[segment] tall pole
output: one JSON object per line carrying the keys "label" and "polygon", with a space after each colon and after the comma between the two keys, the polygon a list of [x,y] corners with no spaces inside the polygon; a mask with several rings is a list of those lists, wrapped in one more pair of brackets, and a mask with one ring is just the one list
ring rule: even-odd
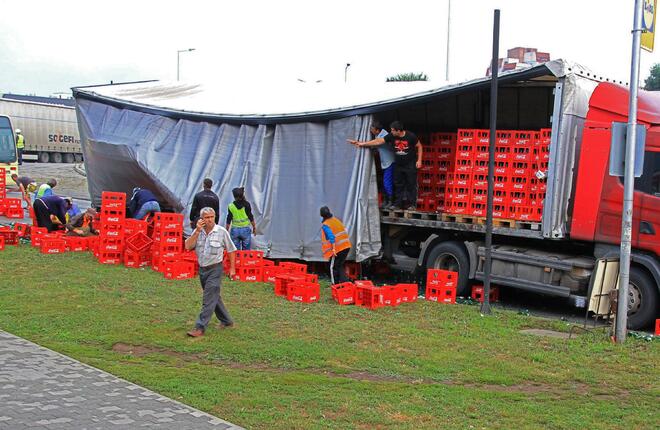
{"label": "tall pole", "polygon": [[490,287],[490,280],[492,261],[492,255],[493,203],[494,173],[497,115],[498,76],[499,38],[500,16],[500,10],[496,9],[494,13],[493,42],[491,68],[490,109],[489,157],[488,174],[487,211],[485,246],[484,287],[483,301],[480,310],[482,314],[491,314],[491,309],[489,301]]}
{"label": "tall pole", "polygon": [[451,0],[448,0],[448,4],[447,25],[447,37],[446,60],[446,81],[449,81],[449,70],[450,48],[450,27],[451,5]]}
{"label": "tall pole", "polygon": [[345,70],[345,83],[347,83],[347,73],[348,69],[351,65],[350,63],[346,63]]}
{"label": "tall pole", "polygon": [[640,49],[642,25],[643,0],[635,0],[634,20],[632,32],[633,36],[628,118],[626,144],[624,182],[623,210],[622,215],[620,261],[619,284],[615,337],[617,343],[621,344],[625,342],[627,331],[628,295],[629,283],[633,211],[635,150],[637,115],[637,101],[640,63]]}

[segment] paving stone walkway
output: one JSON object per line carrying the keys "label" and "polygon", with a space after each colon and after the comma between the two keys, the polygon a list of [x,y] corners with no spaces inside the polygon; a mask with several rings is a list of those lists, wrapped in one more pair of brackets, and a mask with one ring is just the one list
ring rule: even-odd
{"label": "paving stone walkway", "polygon": [[0,429],[138,429],[142,428],[203,430],[208,429],[242,429],[237,426],[99,370],[0,330]]}

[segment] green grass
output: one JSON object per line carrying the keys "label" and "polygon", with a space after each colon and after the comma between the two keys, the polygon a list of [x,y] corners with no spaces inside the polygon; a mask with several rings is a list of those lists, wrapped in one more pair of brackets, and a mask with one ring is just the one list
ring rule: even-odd
{"label": "green grass", "polygon": [[629,339],[623,347],[610,343],[602,331],[569,341],[520,334],[523,328],[543,328],[568,331],[567,323],[537,319],[498,309],[489,317],[480,316],[477,307],[419,302],[374,311],[332,303],[328,286],[323,284],[320,304],[294,304],[273,295],[271,285],[223,282],[223,297],[237,325],[233,330],[217,330],[213,324],[202,339],[190,339],[185,336],[199,312],[201,296],[197,280],[169,281],[149,270],[99,265],[89,253],[45,256],[28,246],[0,251],[0,328],[245,427],[261,429],[484,428],[655,428],[660,421],[656,400],[660,397],[658,343]]}

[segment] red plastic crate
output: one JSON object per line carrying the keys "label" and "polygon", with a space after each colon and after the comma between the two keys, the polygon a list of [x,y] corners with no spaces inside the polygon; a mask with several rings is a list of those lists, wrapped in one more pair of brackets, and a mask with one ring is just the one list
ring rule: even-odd
{"label": "red plastic crate", "polygon": [[163,272],[166,279],[174,279],[178,280],[195,278],[196,274],[195,265],[190,262],[180,260],[178,261],[168,262],[164,264],[164,268]]}
{"label": "red plastic crate", "polygon": [[426,290],[425,299],[428,301],[432,301],[440,303],[451,304],[456,304],[456,299],[457,291],[455,286],[427,286]]}
{"label": "red plastic crate", "polygon": [[358,286],[356,283],[356,287],[355,304],[358,306],[365,307],[369,309],[374,309],[379,308],[384,306],[384,290],[380,288],[372,286]]}
{"label": "red plastic crate", "polygon": [[143,234],[147,235],[148,225],[147,221],[128,218],[124,220],[124,230],[127,237],[139,232],[143,233]]}
{"label": "red plastic crate", "polygon": [[42,241],[40,247],[40,252],[43,254],[58,254],[66,252],[66,245],[64,239],[59,239],[47,238]]}
{"label": "red plastic crate", "polygon": [[[478,301],[478,302],[483,303],[484,299],[484,285],[475,285],[472,287],[471,298]],[[491,285],[489,298],[489,302],[497,302],[499,298],[499,292],[498,287]]]}
{"label": "red plastic crate", "polygon": [[515,131],[513,139],[513,145],[518,146],[527,146],[531,147],[534,143],[535,139],[535,131]]}
{"label": "red plastic crate", "polygon": [[21,223],[17,223],[14,225],[14,229],[18,232],[18,237],[27,237],[30,235],[30,231],[31,227],[29,224]]}
{"label": "red plastic crate", "polygon": [[458,272],[440,269],[428,269],[427,272],[426,282],[426,286],[439,287],[452,287],[456,288],[458,281]]}
{"label": "red plastic crate", "polygon": [[287,295],[286,293],[287,300],[296,302],[309,303],[318,302],[320,295],[320,287],[318,283],[306,282],[297,281],[299,282],[293,282],[287,285]]}
{"label": "red plastic crate", "polygon": [[[102,228],[123,229],[126,217],[123,209],[117,210],[114,209],[110,210],[102,210],[100,216],[100,220]],[[117,227],[110,227],[114,225]]]}
{"label": "red plastic crate", "polygon": [[281,296],[287,296],[287,288],[288,284],[299,281],[301,282],[305,282],[304,276],[300,276],[303,274],[280,274],[275,277],[275,282],[274,291],[276,295]]}
{"label": "red plastic crate", "polygon": [[375,285],[369,280],[356,280],[355,279],[354,284],[356,287],[365,287],[369,286],[373,287]]}
{"label": "red plastic crate", "polygon": [[154,233],[164,231],[181,231],[183,228],[183,214],[157,212],[154,215],[154,219],[153,223]]}
{"label": "red plastic crate", "polygon": [[263,258],[263,251],[251,250],[241,250],[235,252],[236,263],[237,267],[254,266],[262,266]]}
{"label": "red plastic crate", "polygon": [[6,206],[4,213],[5,213],[5,217],[15,219],[22,219],[24,216],[24,212],[22,208],[21,207],[15,208],[7,208]]}
{"label": "red plastic crate", "polygon": [[477,202],[474,201],[470,203],[470,214],[477,217],[484,217],[488,214],[486,214],[487,210],[487,203]]}
{"label": "red plastic crate", "polygon": [[505,130],[497,130],[496,133],[496,146],[507,146],[513,143],[513,138],[514,132]]}
{"label": "red plastic crate", "polygon": [[101,264],[121,264],[122,260],[122,252],[112,251],[98,251],[98,262]]}
{"label": "red plastic crate", "polygon": [[397,284],[397,285],[401,299],[401,302],[405,303],[406,302],[413,302],[417,301],[418,295],[418,284]]}
{"label": "red plastic crate", "polygon": [[660,319],[656,319],[655,323],[655,327],[654,336],[660,336]]}
{"label": "red plastic crate", "polygon": [[5,240],[3,236],[0,236],[0,250],[4,250],[5,248]]}
{"label": "red plastic crate", "polygon": [[236,274],[234,278],[235,280],[239,280],[245,282],[262,282],[262,267],[256,266],[245,266],[241,267],[236,267]]}
{"label": "red plastic crate", "polygon": [[134,251],[130,249],[125,249],[123,256],[123,262],[125,267],[136,268],[148,266],[151,260],[149,253],[144,252],[142,253]]}
{"label": "red plastic crate", "polygon": [[44,227],[35,227],[33,226],[30,233],[31,241],[32,246],[36,247],[40,247],[42,238],[48,233],[47,229]]}
{"label": "red plastic crate", "polygon": [[17,246],[19,243],[18,236],[19,238],[19,232],[15,230],[0,230],[0,237],[3,237],[4,241],[4,244],[8,246]]}
{"label": "red plastic crate", "polygon": [[153,242],[153,240],[146,235],[146,234],[142,232],[138,232],[125,239],[125,244],[126,248],[139,253],[145,251],[147,251]]}
{"label": "red plastic crate", "polygon": [[88,250],[88,243],[85,237],[69,236],[64,236],[63,240],[64,240],[66,247],[66,251],[76,252],[80,252]]}
{"label": "red plastic crate", "polygon": [[306,273],[307,271],[307,267],[305,264],[290,262],[281,262],[278,266],[282,268],[284,272],[289,273]]}
{"label": "red plastic crate", "polygon": [[102,194],[102,202],[101,209],[125,209],[126,201],[126,194],[122,192],[113,192],[104,191]]}
{"label": "red plastic crate", "polygon": [[393,285],[391,286],[384,286],[380,288],[383,292],[383,302],[384,306],[390,306],[395,307],[402,303],[401,292],[397,285]]}
{"label": "red plastic crate", "polygon": [[338,305],[349,305],[355,303],[355,295],[356,289],[355,285],[351,282],[346,282],[344,283],[336,284],[331,286],[332,293],[332,297]]}
{"label": "red plastic crate", "polygon": [[458,129],[457,132],[457,145],[462,144],[474,144],[475,142],[476,134],[478,130],[474,129]]}
{"label": "red plastic crate", "polygon": [[506,204],[501,204],[497,203],[493,205],[493,213],[492,211],[493,218],[508,218],[508,208]]}
{"label": "red plastic crate", "polygon": [[262,270],[262,281],[265,282],[271,283],[275,283],[275,279],[277,275],[282,274],[283,274],[283,272],[279,266],[264,266]]}

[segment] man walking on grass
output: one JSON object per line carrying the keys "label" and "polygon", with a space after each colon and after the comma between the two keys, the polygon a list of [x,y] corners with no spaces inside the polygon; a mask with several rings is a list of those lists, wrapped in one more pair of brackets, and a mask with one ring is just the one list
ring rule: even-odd
{"label": "man walking on grass", "polygon": [[235,253],[236,249],[226,229],[215,223],[216,215],[214,209],[205,206],[200,212],[200,217],[197,221],[195,229],[192,234],[185,242],[185,249],[190,250],[195,249],[199,264],[199,275],[203,293],[202,308],[194,328],[186,334],[192,337],[199,337],[203,335],[214,312],[220,322],[219,328],[228,328],[233,326],[234,324],[224,304],[220,294],[223,271],[223,266],[222,262],[225,250],[230,260],[230,277],[235,276]]}

